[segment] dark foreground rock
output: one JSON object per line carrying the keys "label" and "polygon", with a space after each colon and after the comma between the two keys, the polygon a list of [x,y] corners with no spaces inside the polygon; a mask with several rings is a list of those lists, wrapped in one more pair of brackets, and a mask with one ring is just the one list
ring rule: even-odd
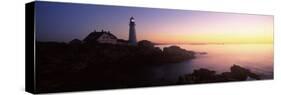
{"label": "dark foreground rock", "polygon": [[224,72],[221,74],[216,74],[216,72],[214,71],[202,68],[197,70],[194,70],[192,74],[188,74],[183,76],[180,76],[178,82],[180,84],[184,84],[201,83],[205,83],[220,82],[237,81],[242,81],[247,80],[248,77],[258,80],[260,80],[260,78],[257,74],[253,73],[249,70],[244,68],[237,65],[233,65],[230,69],[231,69],[231,72]]}
{"label": "dark foreground rock", "polygon": [[147,70],[150,68],[156,67],[159,65],[167,64],[171,64],[188,60],[195,58],[194,52],[185,50],[175,46],[168,47],[163,50],[159,48],[154,46],[151,42],[147,41],[140,41],[138,46],[118,45],[90,43],[82,43],[78,40],[72,40],[70,44],[65,43],[49,42],[36,42],[36,82],[37,82],[36,86],[39,92],[45,92],[68,91],[76,90],[99,89],[107,89],[132,87],[145,86],[153,86],[155,82],[153,82],[148,79],[151,72]]}

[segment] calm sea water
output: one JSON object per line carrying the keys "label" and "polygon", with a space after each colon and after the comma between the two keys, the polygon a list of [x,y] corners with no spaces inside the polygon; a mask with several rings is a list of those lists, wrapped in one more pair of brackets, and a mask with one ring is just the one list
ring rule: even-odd
{"label": "calm sea water", "polygon": [[[230,71],[230,67],[235,64],[236,64],[249,69],[253,72],[259,74],[264,79],[272,79],[273,77],[273,44],[226,44],[222,45],[176,45],[179,46],[184,49],[191,50],[197,52],[205,52],[208,54],[196,54],[196,58],[195,59],[179,63],[171,64],[166,64],[157,68],[154,68],[155,76],[161,77],[165,76],[165,78],[171,79],[175,79],[175,81],[178,77],[178,76],[186,74],[191,73],[194,69],[205,68],[212,70],[214,70],[218,73],[226,72]],[[161,48],[170,46],[172,45],[158,45],[156,46]]]}

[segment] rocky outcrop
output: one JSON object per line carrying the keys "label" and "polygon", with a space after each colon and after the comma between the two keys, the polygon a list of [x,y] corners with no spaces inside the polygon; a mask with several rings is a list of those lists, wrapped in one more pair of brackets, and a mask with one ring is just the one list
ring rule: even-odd
{"label": "rocky outcrop", "polygon": [[147,82],[148,80],[146,79],[151,72],[147,71],[148,68],[152,68],[159,65],[175,63],[180,62],[194,58],[193,52],[185,50],[175,46],[169,47],[164,50],[164,51],[157,47],[154,47],[153,43],[146,41],[140,41],[137,46],[119,45],[90,43],[84,43],[80,44],[78,40],[72,40],[70,44],[62,43],[53,43],[37,42],[36,45],[37,73],[36,74],[37,80],[40,80],[36,85],[41,92],[55,91],[57,90],[61,91],[77,89],[77,88],[82,89],[104,89],[109,88],[132,87],[150,85],[151,82]]}
{"label": "rocky outcrop", "polygon": [[248,79],[249,78],[255,79],[256,80],[260,80],[260,78],[257,74],[253,73],[248,69],[246,69],[237,65],[233,65],[230,69],[231,69],[231,72],[224,72],[221,74],[216,74],[216,72],[214,71],[202,68],[197,70],[194,70],[193,73],[184,75],[185,76],[180,76],[178,82],[179,84],[183,84],[200,83],[206,83],[219,82],[236,81],[243,81]]}
{"label": "rocky outcrop", "polygon": [[163,49],[163,53],[167,60],[167,61],[172,62],[178,62],[178,60],[182,60],[195,58],[195,52],[191,51],[188,51],[177,46],[169,46],[171,47],[166,47]]}
{"label": "rocky outcrop", "polygon": [[248,69],[246,69],[234,64],[230,69],[232,71],[229,73],[227,72],[222,74],[225,76],[229,76],[229,78],[236,80],[246,80],[248,77],[259,80],[260,78],[259,76],[254,73],[253,73]]}

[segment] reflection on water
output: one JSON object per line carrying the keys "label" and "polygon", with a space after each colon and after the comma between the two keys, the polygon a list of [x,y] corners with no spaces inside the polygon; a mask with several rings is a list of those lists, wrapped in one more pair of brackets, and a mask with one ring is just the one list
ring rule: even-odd
{"label": "reflection on water", "polygon": [[[159,67],[159,68],[154,70],[157,72],[158,76],[165,76],[165,78],[172,78],[176,79],[179,75],[190,73],[195,69],[204,68],[217,71],[217,73],[220,73],[230,71],[230,67],[234,64],[236,64],[249,69],[253,72],[259,74],[264,79],[272,79],[273,77],[273,45],[271,44],[227,44],[223,45],[176,45],[179,46],[184,49],[191,50],[197,52],[207,52],[207,54],[197,54],[195,59],[181,63],[171,64]],[[157,45],[159,46],[156,46],[161,48],[171,46],[169,45]]]}

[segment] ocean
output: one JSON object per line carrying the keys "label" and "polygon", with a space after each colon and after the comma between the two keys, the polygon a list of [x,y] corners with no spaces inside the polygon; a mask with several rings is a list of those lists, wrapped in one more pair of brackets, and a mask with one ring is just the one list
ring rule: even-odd
{"label": "ocean", "polygon": [[[248,69],[252,72],[253,72],[261,76],[262,79],[273,79],[273,73],[274,53],[273,44],[203,44],[203,45],[175,44],[175,45],[185,49],[197,52],[196,57],[195,59],[185,61],[180,63],[175,63],[167,64],[157,67],[159,68],[154,68],[154,72],[155,72],[154,76],[160,78],[165,78],[168,80],[177,80],[178,77],[182,75],[192,73],[194,69],[205,68],[216,71],[217,75],[223,72],[229,72],[232,65],[236,64]],[[172,46],[170,45],[156,45],[156,47],[160,47],[162,49],[165,47]]]}

